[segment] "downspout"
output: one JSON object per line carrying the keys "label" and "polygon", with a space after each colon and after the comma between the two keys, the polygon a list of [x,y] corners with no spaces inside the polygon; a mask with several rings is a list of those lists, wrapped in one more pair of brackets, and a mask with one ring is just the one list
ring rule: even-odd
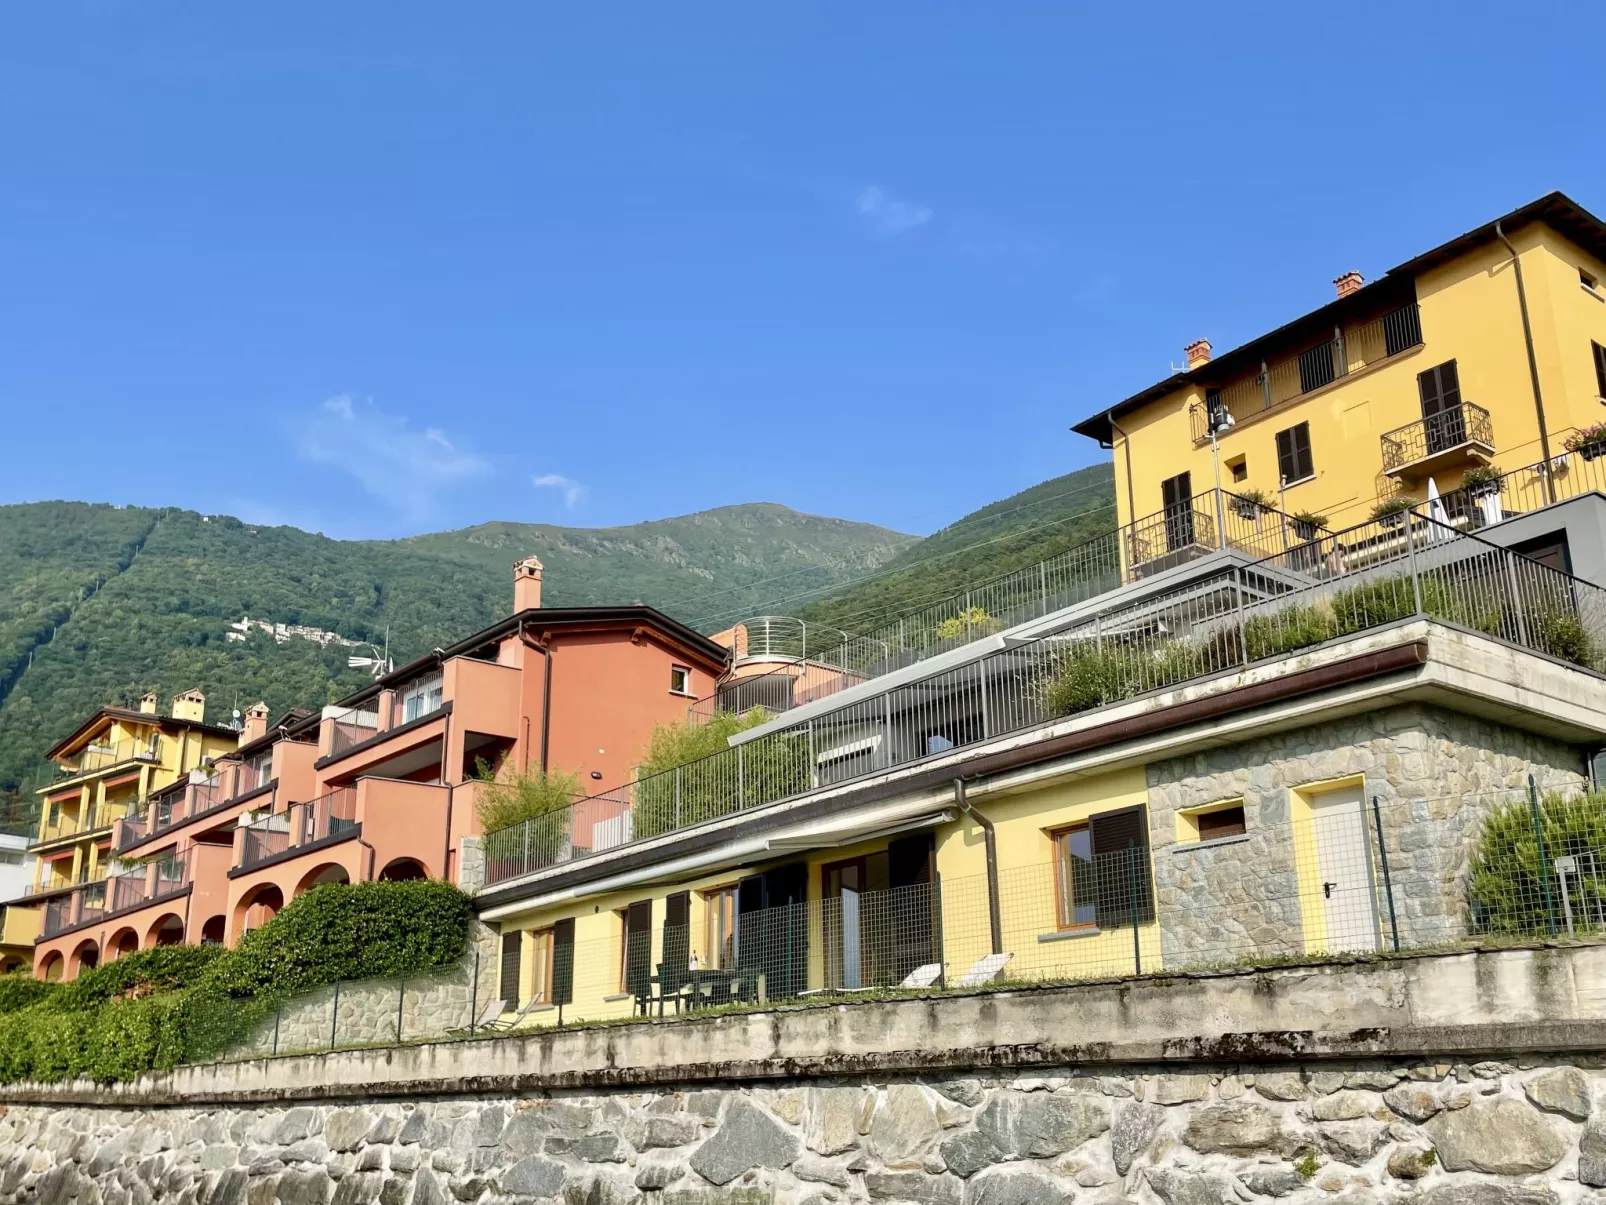
{"label": "downspout", "polygon": [[377,855],[374,847],[363,838],[358,837],[358,844],[368,850],[369,856],[369,867],[366,881],[373,881]]}
{"label": "downspout", "polygon": [[1136,513],[1129,436],[1116,422],[1112,409],[1106,416],[1113,432],[1120,435],[1125,455],[1129,518],[1128,522],[1135,522],[1137,517]]}
{"label": "downspout", "polygon": [[1515,277],[1541,445],[1545,466],[1544,478],[1549,502],[1553,505],[1557,500],[1553,478],[1551,453],[1539,374],[1522,269],[1517,250],[1504,233],[1501,222],[1496,221],[1495,232],[1510,254]]}
{"label": "downspout", "polygon": [[957,777],[953,780],[956,805],[979,825],[983,831],[987,871],[989,916],[992,954],[1002,954],[1001,918],[995,829],[992,822],[972,807],[968,801],[964,780]]}
{"label": "downspout", "polygon": [[552,677],[552,660],[550,650],[543,645],[541,650],[545,660],[545,668],[543,690],[543,717],[541,741],[541,769],[543,776],[547,773],[550,728]]}

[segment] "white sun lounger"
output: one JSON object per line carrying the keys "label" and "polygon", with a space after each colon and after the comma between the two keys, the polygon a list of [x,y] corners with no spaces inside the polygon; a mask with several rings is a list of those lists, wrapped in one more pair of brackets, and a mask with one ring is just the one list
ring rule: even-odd
{"label": "white sun lounger", "polygon": [[996,979],[1011,959],[1013,954],[1007,952],[988,955],[977,961],[953,986],[958,987],[980,986]]}

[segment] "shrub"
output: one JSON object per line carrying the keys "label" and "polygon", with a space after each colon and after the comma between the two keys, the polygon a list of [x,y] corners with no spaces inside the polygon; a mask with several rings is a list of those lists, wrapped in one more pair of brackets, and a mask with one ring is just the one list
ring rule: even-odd
{"label": "shrub", "polygon": [[1586,668],[1600,668],[1602,661],[1601,651],[1576,614],[1568,611],[1541,611],[1528,615],[1527,622],[1531,640],[1538,649],[1550,655]]}
{"label": "shrub", "polygon": [[1248,660],[1252,661],[1293,651],[1320,643],[1333,637],[1338,632],[1332,611],[1323,605],[1293,605],[1279,610],[1255,615],[1245,621],[1243,635]]}
{"label": "shrub", "polygon": [[195,983],[212,963],[225,952],[221,946],[193,946],[175,945],[137,951],[83,973],[74,981],[60,985],[52,1001],[54,1010],[64,1012],[91,1009],[114,999],[147,996],[170,991]]}
{"label": "shrub", "polygon": [[1385,522],[1411,509],[1414,504],[1411,500],[1402,496],[1396,496],[1380,501],[1369,514],[1369,520],[1375,522]]}
{"label": "shrub", "polygon": [[34,979],[30,970],[24,969],[0,977],[0,1015],[12,1013],[34,1004],[61,988],[59,983]]}
{"label": "shrub", "polygon": [[213,963],[199,983],[234,997],[292,995],[341,979],[363,979],[402,975],[455,962],[466,950],[473,913],[468,897],[448,883],[418,879],[414,881],[322,885],[306,893],[259,928],[248,933],[235,950]]}
{"label": "shrub", "polygon": [[[811,785],[808,732],[800,728],[769,733],[743,744],[739,753],[729,747],[685,763],[669,763],[637,781],[632,805],[634,835],[640,839],[799,793]],[[767,719],[760,708],[727,722],[725,731],[733,733],[753,726],[755,712]]]}
{"label": "shrub", "polygon": [[477,767],[479,776],[486,784],[476,809],[482,830],[487,834],[515,826],[526,820],[540,817],[568,806],[583,795],[578,775],[552,771],[543,772],[538,769],[522,773],[504,769],[500,775],[495,774],[486,763],[480,762]]}
{"label": "shrub", "polygon": [[974,605],[962,609],[958,615],[943,620],[936,625],[935,636],[939,641],[953,639],[964,636],[979,637],[998,631],[1001,624],[982,607]]}
{"label": "shrub", "polygon": [[[1541,869],[1538,839],[1531,802],[1522,799],[1498,807],[1486,817],[1470,861],[1469,893],[1476,930],[1512,934],[1548,932],[1553,919],[1561,916],[1561,904],[1555,882],[1554,861],[1558,856],[1586,854],[1606,847],[1606,795],[1597,793],[1570,800],[1552,792],[1540,799],[1540,830],[1544,835],[1546,865]],[[1598,917],[1604,904],[1601,883],[1597,875],[1574,875],[1569,881],[1574,917]],[[1547,914],[1546,891],[1551,892],[1551,909]]]}
{"label": "shrub", "polygon": [[1606,423],[1598,423],[1576,430],[1564,440],[1564,448],[1569,451],[1579,451],[1596,448],[1606,444]]}
{"label": "shrub", "polygon": [[1135,694],[1129,654],[1116,647],[1101,648],[1092,644],[1082,644],[1058,655],[1048,676],[1040,688],[1039,702],[1050,716],[1071,715]]}
{"label": "shrub", "polygon": [[657,724],[652,731],[646,752],[637,770],[639,779],[649,777],[728,749],[730,737],[768,721],[772,717],[765,708],[755,707],[744,713],[718,710],[705,723],[695,724],[687,721],[671,724]]}
{"label": "shrub", "polygon": [[1495,465],[1475,465],[1465,471],[1460,487],[1467,492],[1469,496],[1478,497],[1484,494],[1498,492],[1502,476],[1501,470]]}

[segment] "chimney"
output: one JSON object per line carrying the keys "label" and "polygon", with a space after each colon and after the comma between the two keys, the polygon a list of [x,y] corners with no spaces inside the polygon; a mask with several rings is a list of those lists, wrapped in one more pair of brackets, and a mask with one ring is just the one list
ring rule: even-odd
{"label": "chimney", "polygon": [[514,563],[514,587],[513,610],[514,614],[531,609],[538,609],[541,605],[543,563],[533,555]]}
{"label": "chimney", "polygon": [[1362,275],[1355,271],[1350,271],[1333,280],[1337,292],[1337,296],[1341,298],[1349,295],[1359,290],[1363,285],[1364,281]]}
{"label": "chimney", "polygon": [[1206,339],[1199,339],[1185,346],[1188,369],[1191,371],[1209,362],[1211,357],[1211,343]]}
{"label": "chimney", "polygon": [[157,697],[155,693],[151,692],[142,696],[139,702],[139,712],[146,714],[156,714],[157,710]]}
{"label": "chimney", "polygon": [[243,745],[260,738],[266,734],[269,715],[269,710],[265,702],[259,702],[245,710],[243,726],[238,743]]}
{"label": "chimney", "polygon": [[199,723],[204,722],[205,695],[201,692],[193,689],[173,697],[171,714],[174,719]]}

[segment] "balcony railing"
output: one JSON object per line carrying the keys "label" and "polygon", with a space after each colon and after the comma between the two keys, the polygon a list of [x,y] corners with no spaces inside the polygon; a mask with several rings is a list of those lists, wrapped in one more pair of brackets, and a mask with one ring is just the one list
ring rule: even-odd
{"label": "balcony railing", "polygon": [[444,692],[444,679],[442,674],[436,673],[422,679],[416,680],[398,689],[392,701],[390,727],[396,727],[437,711],[442,707]]}
{"label": "balcony railing", "polygon": [[268,815],[241,827],[244,833],[241,850],[240,867],[247,868],[258,865],[293,849],[352,831],[356,825],[356,787],[344,787],[310,801],[290,805],[286,810]]}
{"label": "balcony railing", "polygon": [[[1228,546],[1259,559],[1303,543],[1304,535],[1295,522],[1281,512],[1223,490],[1219,506],[1213,490],[1084,542],[1045,561],[985,582],[900,618],[866,635],[849,635],[834,647],[816,638],[829,630],[811,626],[805,632],[772,618],[762,645],[798,657],[799,666],[732,680],[689,708],[693,722],[705,721],[720,711],[745,712],[756,706],[778,714],[1081,602]],[[738,649],[745,639],[738,624]],[[808,639],[806,665],[801,653]]]}
{"label": "balcony railing", "polygon": [[152,800],[142,815],[125,817],[117,844],[118,851],[128,849],[184,822],[205,816],[260,788],[271,781],[271,755],[264,756],[242,763],[227,762],[219,766],[212,778],[200,782],[191,781],[181,789],[173,789]]}
{"label": "balcony railing", "polygon": [[188,854],[141,866],[76,888],[70,893],[46,901],[41,933],[48,938],[68,929],[93,923],[107,916],[159,901],[179,893],[190,885],[191,878]]}
{"label": "balcony railing", "polygon": [[1384,471],[1394,476],[1418,466],[1440,465],[1455,454],[1464,452],[1484,458],[1494,453],[1494,436],[1489,412],[1470,402],[1462,402],[1380,436]]}
{"label": "balcony railing", "polygon": [[1194,404],[1190,411],[1194,441],[1203,442],[1209,439],[1211,416],[1229,415],[1237,423],[1317,390],[1370,365],[1419,345],[1422,341],[1419,310],[1415,301],[1369,322],[1346,328],[1335,327],[1333,338],[1292,357],[1262,363],[1259,372],[1206,391],[1206,401]]}
{"label": "balcony railing", "polygon": [[159,738],[141,741],[124,741],[109,745],[89,745],[72,762],[62,763],[58,766],[66,776],[72,777],[98,771],[127,762],[159,763],[161,755],[161,742]]}
{"label": "balcony railing", "polygon": [[1243,667],[1409,618],[1431,618],[1600,673],[1606,666],[1606,590],[1419,515],[1408,513],[1313,539],[1243,568],[1232,568],[1049,634],[787,726],[777,725],[743,743],[486,837],[487,879],[499,881],[923,760],[962,747]]}
{"label": "balcony railing", "polygon": [[332,729],[331,754],[339,754],[377,735],[380,730],[378,701],[349,710],[335,717],[330,721]]}

